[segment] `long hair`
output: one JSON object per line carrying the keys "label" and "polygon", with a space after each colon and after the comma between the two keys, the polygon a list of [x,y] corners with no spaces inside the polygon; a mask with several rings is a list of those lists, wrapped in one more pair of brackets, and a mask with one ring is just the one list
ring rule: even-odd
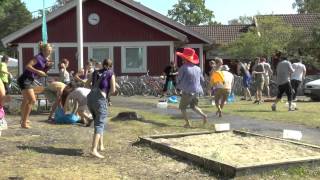
{"label": "long hair", "polygon": [[103,68],[110,70],[112,68],[113,64],[111,59],[104,59],[103,64],[102,62]]}

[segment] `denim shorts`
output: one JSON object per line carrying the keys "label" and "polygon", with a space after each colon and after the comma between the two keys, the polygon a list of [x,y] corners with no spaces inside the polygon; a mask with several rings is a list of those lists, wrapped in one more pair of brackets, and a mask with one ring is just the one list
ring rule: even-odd
{"label": "denim shorts", "polygon": [[88,108],[92,115],[94,122],[94,133],[97,134],[103,134],[107,117],[107,103],[106,99],[101,93],[100,89],[93,88],[95,89],[90,90],[92,91],[88,94],[87,98],[87,102]]}

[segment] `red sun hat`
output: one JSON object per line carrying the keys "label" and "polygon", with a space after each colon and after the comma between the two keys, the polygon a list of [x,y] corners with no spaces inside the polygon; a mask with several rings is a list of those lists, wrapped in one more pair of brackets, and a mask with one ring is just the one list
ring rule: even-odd
{"label": "red sun hat", "polygon": [[192,63],[193,64],[199,64],[199,59],[197,54],[196,54],[194,49],[190,48],[184,48],[183,51],[183,53],[179,52],[176,52],[177,55],[183,59]]}

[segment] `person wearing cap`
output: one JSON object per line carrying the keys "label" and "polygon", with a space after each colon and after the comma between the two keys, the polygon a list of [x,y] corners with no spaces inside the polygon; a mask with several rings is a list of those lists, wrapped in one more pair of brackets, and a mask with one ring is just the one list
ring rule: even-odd
{"label": "person wearing cap", "polygon": [[203,90],[201,84],[205,82],[200,67],[196,65],[199,64],[199,59],[197,55],[194,50],[195,49],[189,48],[184,48],[183,52],[177,52],[176,54],[183,59],[183,64],[180,68],[178,72],[177,83],[177,87],[182,91],[181,100],[179,105],[179,109],[181,110],[185,123],[184,127],[191,127],[187,115],[186,109],[190,105],[193,111],[202,116],[204,126],[207,122],[207,115],[203,113],[201,109],[198,106],[198,95],[203,94]]}
{"label": "person wearing cap", "polygon": [[[216,116],[217,115],[222,118],[222,110],[224,106],[228,96],[231,92],[233,83],[234,83],[234,78],[233,74],[229,72],[230,68],[229,69],[228,65],[222,65],[217,73],[221,73],[220,74],[222,81],[220,80],[214,80],[212,81],[217,82],[215,85],[215,86],[217,90],[215,96],[215,104],[217,108]],[[214,78],[217,76],[213,77]]]}

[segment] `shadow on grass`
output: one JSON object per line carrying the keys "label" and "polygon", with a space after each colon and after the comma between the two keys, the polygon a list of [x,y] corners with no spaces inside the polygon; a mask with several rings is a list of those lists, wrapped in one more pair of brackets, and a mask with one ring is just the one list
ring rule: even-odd
{"label": "shadow on grass", "polygon": [[249,110],[233,110],[236,112],[273,112],[270,110],[253,110],[247,109]]}
{"label": "shadow on grass", "polygon": [[25,150],[29,150],[34,151],[39,153],[48,154],[60,155],[71,156],[81,156],[83,155],[83,151],[80,149],[73,149],[61,148],[57,148],[50,146],[39,147],[29,146],[17,146],[18,149]]}

